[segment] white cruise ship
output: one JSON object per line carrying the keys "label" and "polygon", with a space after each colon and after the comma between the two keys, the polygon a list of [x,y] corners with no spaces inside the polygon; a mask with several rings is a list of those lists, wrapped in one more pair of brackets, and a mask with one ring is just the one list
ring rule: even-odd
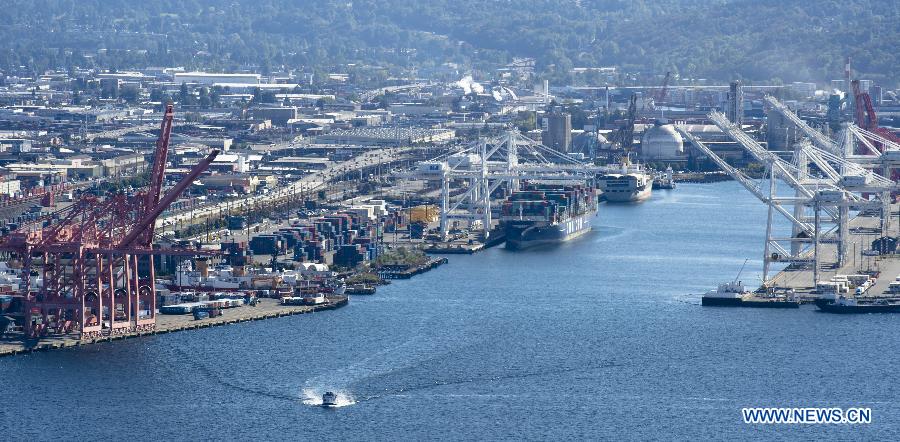
{"label": "white cruise ship", "polygon": [[632,164],[627,157],[623,157],[622,163],[617,166],[609,167],[605,173],[600,174],[597,178],[597,183],[607,202],[637,202],[645,200],[651,197],[654,178],[652,174],[640,164]]}

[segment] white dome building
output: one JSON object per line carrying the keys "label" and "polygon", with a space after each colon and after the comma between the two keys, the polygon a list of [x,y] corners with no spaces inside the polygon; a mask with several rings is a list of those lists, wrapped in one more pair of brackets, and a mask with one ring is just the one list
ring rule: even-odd
{"label": "white dome building", "polygon": [[641,139],[641,159],[645,162],[655,162],[682,161],[686,160],[684,153],[684,140],[680,133],[675,130],[674,126],[670,124],[665,120],[657,120],[654,125],[646,130]]}

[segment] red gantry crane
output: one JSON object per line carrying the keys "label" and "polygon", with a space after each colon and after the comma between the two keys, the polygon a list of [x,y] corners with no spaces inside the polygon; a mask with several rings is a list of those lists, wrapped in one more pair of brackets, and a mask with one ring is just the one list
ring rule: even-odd
{"label": "red gantry crane", "polygon": [[[857,126],[868,131],[875,133],[893,142],[900,143],[900,138],[891,131],[887,129],[878,126],[878,118],[873,106],[871,98],[867,91],[861,91],[859,80],[852,80],[852,90],[855,106],[855,118]],[[877,146],[879,150],[883,150],[882,146]]]}
{"label": "red gantry crane", "polygon": [[92,195],[84,195],[72,205],[54,214],[53,218],[44,220],[44,225],[23,226],[0,240],[0,251],[8,252],[11,262],[22,267],[19,297],[22,307],[20,320],[27,337],[35,338],[52,334],[79,333],[82,339],[152,330],[155,326],[156,310],[154,255],[193,254],[197,252],[153,249],[152,244],[155,223],[158,216],[207,169],[219,152],[214,149],[180,181],[161,197],[174,112],[171,104],[166,109],[155,151],[148,190],[131,195],[119,192],[102,199]]}

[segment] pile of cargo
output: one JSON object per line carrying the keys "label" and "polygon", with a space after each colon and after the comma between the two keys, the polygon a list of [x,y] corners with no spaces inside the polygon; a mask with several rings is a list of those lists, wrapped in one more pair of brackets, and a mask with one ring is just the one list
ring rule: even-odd
{"label": "pile of cargo", "polygon": [[283,245],[278,235],[271,234],[255,235],[250,241],[250,250],[256,255],[270,255],[283,252]]}
{"label": "pile of cargo", "polygon": [[824,281],[816,283],[816,292],[826,298],[833,298],[853,293],[857,296],[862,296],[872,287],[876,284],[877,280],[875,277],[865,274],[854,274],[850,275],[835,275],[828,281]]}
{"label": "pile of cargo", "polygon": [[233,267],[232,275],[236,276],[243,276],[243,269],[252,263],[252,258],[249,253],[247,243],[243,242],[232,242],[228,243],[221,243],[220,247],[223,254],[223,258],[224,262]]}
{"label": "pile of cargo", "polygon": [[551,205],[547,199],[545,192],[535,191],[523,191],[513,193],[502,205],[501,215],[505,218],[511,216],[522,218],[537,217],[547,219],[555,212],[557,208]]}
{"label": "pile of cargo", "polygon": [[217,308],[197,308],[192,311],[193,316],[195,320],[199,320],[218,317],[222,315],[222,311]]}
{"label": "pile of cargo", "polygon": [[20,311],[22,308],[22,297],[9,294],[4,294],[0,296],[0,314],[16,312]]}
{"label": "pile of cargo", "polygon": [[182,304],[189,304],[201,302],[209,300],[209,294],[204,292],[169,292],[164,289],[157,290],[159,294],[158,301],[158,305],[163,306],[172,306]]}
{"label": "pile of cargo", "polygon": [[408,210],[409,213],[408,218],[409,223],[421,222],[428,223],[436,222],[439,217],[439,207],[432,205],[422,205],[413,207]]}
{"label": "pile of cargo", "polygon": [[189,302],[163,306],[159,308],[159,313],[164,314],[178,315],[181,314],[189,314],[199,309],[223,309],[239,307],[245,305],[245,299],[235,299],[223,298],[223,299]]}
{"label": "pile of cargo", "polygon": [[889,284],[888,293],[889,293],[893,295],[897,295],[900,296],[900,275],[899,275]]}
{"label": "pile of cargo", "polygon": [[206,305],[201,302],[194,302],[190,303],[184,303],[162,306],[158,309],[160,314],[177,315],[188,314],[192,313],[193,309],[203,307]]}
{"label": "pile of cargo", "polygon": [[353,267],[362,262],[374,259],[377,255],[376,239],[380,233],[377,223],[372,220],[376,212],[364,207],[306,220],[295,226],[280,229],[269,235],[259,235],[252,238],[250,248],[254,254],[270,255],[276,252],[280,254],[293,250],[293,260],[301,262],[318,262],[348,267]]}
{"label": "pile of cargo", "polygon": [[513,192],[502,205],[501,214],[501,220],[523,220],[557,222],[576,216],[595,211],[597,207],[597,200],[596,191],[591,187],[579,185],[560,185],[538,184],[531,183],[525,186],[522,191]]}
{"label": "pile of cargo", "polygon": [[303,296],[293,296],[281,298],[281,304],[287,306],[306,306],[323,304],[327,302],[325,295],[321,293],[314,294]]}

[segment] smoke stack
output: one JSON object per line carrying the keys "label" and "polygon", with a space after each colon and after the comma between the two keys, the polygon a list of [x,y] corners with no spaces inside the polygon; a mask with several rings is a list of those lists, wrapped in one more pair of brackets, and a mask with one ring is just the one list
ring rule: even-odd
{"label": "smoke stack", "polygon": [[846,57],[845,66],[845,90],[849,95],[850,90],[851,74],[851,67],[850,56]]}
{"label": "smoke stack", "polygon": [[730,83],[726,112],[726,115],[730,121],[739,127],[743,124],[743,94],[741,81],[737,80]]}

